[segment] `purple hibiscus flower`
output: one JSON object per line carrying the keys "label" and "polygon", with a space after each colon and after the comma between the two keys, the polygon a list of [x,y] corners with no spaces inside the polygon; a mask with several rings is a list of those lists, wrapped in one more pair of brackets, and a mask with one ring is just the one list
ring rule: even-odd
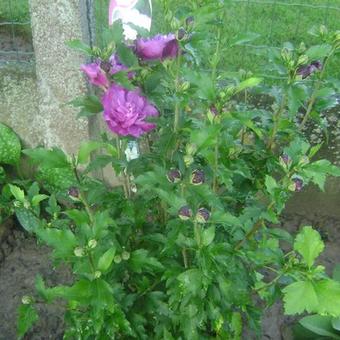
{"label": "purple hibiscus flower", "polygon": [[308,77],[313,73],[317,71],[321,71],[322,69],[322,63],[319,61],[314,61],[310,64],[306,65],[299,68],[297,72],[298,75],[302,76],[302,79],[304,79]]}
{"label": "purple hibiscus flower", "polygon": [[136,52],[137,56],[143,60],[162,60],[168,58],[174,58],[178,56],[179,50],[179,45],[175,35],[174,34],[162,35],[157,35],[149,39],[141,38],[136,40],[135,47]]}
{"label": "purple hibiscus flower", "polygon": [[109,82],[107,78],[106,74],[102,69],[98,63],[92,63],[88,64],[85,64],[81,65],[81,70],[86,74],[88,78],[90,83],[96,86],[100,87],[105,90],[109,87]]}
{"label": "purple hibiscus flower", "polygon": [[111,86],[102,97],[102,102],[104,109],[104,119],[111,130],[115,133],[122,136],[129,136],[137,137],[155,128],[157,126],[144,120],[149,116],[158,116],[158,110],[151,104],[148,101],[145,97],[140,95],[140,91],[138,89],[133,91],[128,90],[116,84],[112,84]]}

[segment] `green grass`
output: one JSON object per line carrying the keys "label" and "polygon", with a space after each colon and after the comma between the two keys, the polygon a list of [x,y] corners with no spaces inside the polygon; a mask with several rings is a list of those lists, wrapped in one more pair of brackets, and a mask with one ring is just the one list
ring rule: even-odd
{"label": "green grass", "polygon": [[[331,30],[340,30],[340,0],[279,0],[274,4],[267,0],[258,0],[255,4],[254,0],[240,2],[232,1],[228,6],[228,11],[225,23],[225,34],[231,39],[238,34],[244,32],[255,32],[261,35],[251,44],[275,47],[280,47],[285,42],[289,41],[296,45],[303,41],[307,46],[312,44],[316,41],[313,37],[307,34],[308,30],[314,26],[326,25]],[[267,62],[267,57],[266,53],[268,49],[263,49],[245,46],[238,46],[231,49],[226,60],[226,67],[232,71],[242,68],[257,73],[261,73]],[[103,28],[107,26],[107,9],[108,0],[96,1],[97,34],[98,38]],[[154,16],[153,32],[162,27],[162,19],[164,16],[158,5],[158,1],[154,0]],[[340,76],[340,68],[335,63],[331,66],[332,75]],[[176,7],[176,2],[183,5],[183,0],[170,0]],[[310,6],[323,6],[329,8],[315,8]],[[297,3],[304,6],[297,6],[291,5]],[[330,7],[336,7],[337,9],[333,9]]]}

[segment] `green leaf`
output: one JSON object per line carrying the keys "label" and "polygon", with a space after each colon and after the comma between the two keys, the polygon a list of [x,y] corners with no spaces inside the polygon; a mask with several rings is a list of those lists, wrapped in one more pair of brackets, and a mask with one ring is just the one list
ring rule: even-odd
{"label": "green leaf", "polygon": [[243,81],[236,87],[236,92],[234,93],[237,93],[249,88],[254,87],[260,84],[263,80],[263,78],[259,78],[253,77],[248,79],[247,79]]}
{"label": "green leaf", "polygon": [[202,244],[205,246],[207,246],[211,244],[215,237],[215,228],[216,227],[212,226],[207,229],[204,230],[202,234]]}
{"label": "green leaf", "polygon": [[202,274],[200,270],[198,269],[190,269],[180,274],[177,278],[182,284],[185,289],[189,292],[196,295],[197,294],[201,291],[202,283]]}
{"label": "green leaf", "polygon": [[131,253],[131,258],[130,256],[129,264],[132,270],[138,273],[141,273],[142,271],[153,272],[158,272],[163,270],[164,268],[162,264],[155,258],[151,256],[150,256],[148,251],[144,249],[140,249]]}
{"label": "green leaf", "polygon": [[302,326],[318,335],[329,337],[332,339],[340,339],[340,335],[335,332],[332,326],[331,317],[327,316],[315,315],[310,315],[312,316],[307,316],[301,319],[299,322]]}
{"label": "green leaf", "polygon": [[94,141],[86,141],[82,143],[79,149],[78,156],[78,162],[81,164],[85,164],[89,161],[90,153],[104,146],[102,142]]}
{"label": "green leaf", "polygon": [[322,59],[327,56],[328,56],[332,49],[332,46],[327,44],[323,44],[321,45],[316,45],[311,47],[307,50],[305,54],[309,57],[310,60]]}
{"label": "green leaf", "polygon": [[313,266],[314,261],[320,254],[324,248],[324,244],[319,233],[310,226],[305,226],[301,232],[297,236],[294,243],[294,250],[298,251],[308,266],[309,267]]}
{"label": "green leaf", "polygon": [[98,265],[98,269],[103,272],[107,271],[111,265],[115,255],[116,251],[116,249],[114,248],[110,248],[99,258]]}
{"label": "green leaf", "polygon": [[38,319],[39,318],[37,313],[33,306],[30,304],[21,304],[18,310],[17,331],[18,338],[22,338]]}
{"label": "green leaf", "polygon": [[15,198],[17,200],[22,203],[26,202],[25,201],[25,192],[17,186],[10,184],[9,183],[9,187],[12,194]]}
{"label": "green leaf", "polygon": [[40,202],[48,198],[49,198],[49,196],[44,194],[38,194],[33,197],[31,202],[33,207],[38,206]]}
{"label": "green leaf", "polygon": [[51,192],[60,191],[67,191],[70,187],[78,185],[77,181],[75,177],[74,173],[70,167],[66,168],[40,168],[37,174],[37,178],[44,188]]}
{"label": "green leaf", "polygon": [[238,312],[233,312],[232,317],[231,324],[231,328],[234,334],[233,340],[241,340],[242,334],[242,324],[243,326],[242,318],[241,314]]}
{"label": "green leaf", "polygon": [[19,222],[24,229],[30,233],[35,231],[40,225],[40,223],[39,219],[35,216],[33,212],[27,209],[23,208],[16,208],[15,211],[16,216]]}
{"label": "green leaf", "polygon": [[338,262],[338,265],[337,263],[333,269],[332,277],[333,279],[334,280],[338,282],[340,282],[340,265]]}
{"label": "green leaf", "polygon": [[317,281],[314,285],[318,296],[319,302],[318,308],[314,311],[319,314],[326,315],[330,315],[336,317],[340,316],[340,283],[336,281],[329,279],[325,279],[323,280]]}
{"label": "green leaf", "polygon": [[76,39],[75,40],[71,40],[66,42],[65,44],[69,47],[75,50],[81,51],[82,52],[89,56],[92,56],[92,49],[87,45],[80,40]]}
{"label": "green leaf", "polygon": [[265,185],[267,190],[270,195],[274,195],[275,189],[278,188],[278,185],[275,179],[272,177],[268,175],[266,175],[265,181]]}
{"label": "green leaf", "polygon": [[284,297],[283,296],[285,314],[292,315],[296,314],[300,314],[306,311],[310,313],[316,312],[318,308],[319,302],[317,295],[312,282],[308,281],[298,281],[289,285],[283,289]]}
{"label": "green leaf", "polygon": [[127,47],[123,42],[122,44],[118,44],[117,49],[117,53],[121,62],[126,66],[130,68],[131,67],[138,66],[138,60],[136,56],[133,52],[131,48]]}
{"label": "green leaf", "polygon": [[41,239],[48,245],[54,248],[54,257],[67,257],[73,255],[73,251],[77,244],[78,244],[77,240],[75,236],[71,231],[67,229],[63,230],[56,229],[38,228],[36,231],[36,233],[39,237]]}
{"label": "green leaf", "polygon": [[331,319],[332,326],[335,330],[340,331],[340,319],[339,317],[337,318],[332,318],[332,321]]}
{"label": "green leaf", "polygon": [[80,108],[80,112],[78,113],[78,117],[87,117],[92,116],[103,111],[103,107],[98,97],[94,95],[87,95],[89,96],[85,96],[79,97],[67,103],[75,107]]}
{"label": "green leaf", "polygon": [[0,164],[5,164],[14,165],[18,164],[20,159],[21,149],[21,144],[19,139],[12,129],[1,123],[0,124]]}
{"label": "green leaf", "polygon": [[39,165],[39,167],[57,168],[70,167],[69,163],[65,154],[61,149],[57,148],[47,149],[40,147],[33,149],[27,149],[23,150],[23,153],[29,156],[35,164]]}

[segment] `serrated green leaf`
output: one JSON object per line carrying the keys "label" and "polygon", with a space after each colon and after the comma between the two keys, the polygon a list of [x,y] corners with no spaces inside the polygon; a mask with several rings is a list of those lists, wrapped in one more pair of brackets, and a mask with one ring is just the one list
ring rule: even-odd
{"label": "serrated green leaf", "polygon": [[4,164],[15,165],[19,162],[20,158],[21,150],[21,144],[19,139],[13,130],[0,122],[0,164]]}
{"label": "serrated green leaf", "polygon": [[319,233],[310,226],[305,226],[302,230],[297,236],[294,243],[294,250],[298,251],[308,266],[309,267],[313,266],[314,261],[320,254],[324,248],[324,244]]}
{"label": "serrated green leaf", "polygon": [[215,237],[215,226],[212,226],[208,228],[204,230],[203,229],[202,236],[202,244],[205,246],[207,246],[211,244]]}
{"label": "serrated green leaf", "polygon": [[272,177],[268,175],[266,175],[265,180],[265,185],[267,190],[269,194],[273,195],[276,188],[278,188],[278,185],[275,179]]}
{"label": "serrated green leaf", "polygon": [[33,197],[31,202],[33,207],[38,206],[40,202],[41,202],[46,199],[50,197],[49,196],[44,194],[38,194]]}
{"label": "serrated green leaf", "polygon": [[30,304],[21,304],[18,310],[17,331],[18,338],[22,338],[38,319],[39,318],[37,313],[34,307]]}
{"label": "serrated green leaf", "polygon": [[40,167],[54,168],[58,168],[69,167],[70,165],[65,154],[61,149],[57,148],[47,149],[40,147],[33,149],[26,149],[22,152],[27,155],[32,161]]}
{"label": "serrated green leaf", "polygon": [[285,314],[292,315],[296,314],[300,314],[306,311],[309,313],[315,312],[318,308],[319,302],[318,297],[311,281],[299,281],[289,285],[283,289],[284,297],[283,296]]}
{"label": "serrated green leaf", "polygon": [[121,62],[125,65],[125,66],[130,67],[138,66],[138,60],[136,56],[133,52],[131,48],[128,47],[123,43],[117,45],[117,53]]}
{"label": "serrated green leaf", "polygon": [[104,146],[102,142],[94,141],[87,141],[82,143],[79,149],[78,156],[78,162],[81,164],[85,164],[89,161],[90,153]]}
{"label": "serrated green leaf", "polygon": [[148,251],[144,249],[140,249],[131,253],[131,256],[129,261],[129,265],[134,272],[140,273],[144,271],[149,272],[158,272],[163,270],[164,268],[162,264],[154,257],[150,256]]}
{"label": "serrated green leaf", "polygon": [[202,274],[200,270],[198,269],[189,269],[179,275],[178,275],[177,279],[181,282],[184,288],[189,292],[196,294],[201,291],[202,283]]}
{"label": "serrated green leaf", "polygon": [[116,251],[116,249],[114,248],[110,248],[99,258],[98,265],[98,269],[103,272],[107,271],[111,265],[115,255]]}
{"label": "serrated green leaf", "polygon": [[259,78],[254,77],[247,79],[243,81],[238,85],[237,85],[236,89],[236,93],[237,93],[249,88],[254,87],[260,84],[263,80],[263,78]]}
{"label": "serrated green leaf", "polygon": [[330,315],[336,317],[340,316],[340,283],[336,281],[328,279],[324,279],[326,280],[321,280],[314,283],[315,289],[319,300],[319,304],[315,312],[319,314],[326,315]]}

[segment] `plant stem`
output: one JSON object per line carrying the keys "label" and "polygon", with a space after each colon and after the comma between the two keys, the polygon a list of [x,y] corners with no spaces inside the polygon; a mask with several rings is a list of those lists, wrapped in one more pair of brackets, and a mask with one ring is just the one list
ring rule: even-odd
{"label": "plant stem", "polygon": [[175,134],[177,132],[179,127],[180,113],[180,109],[178,99],[179,86],[180,80],[179,76],[180,74],[181,57],[182,56],[178,55],[176,65],[176,69],[175,88],[176,98],[175,102],[175,106],[174,125],[174,130]]}
{"label": "plant stem", "polygon": [[[119,174],[121,175],[123,179],[123,183],[124,195],[127,200],[130,197],[130,193],[128,181],[127,175],[124,170]],[[121,141],[118,135],[116,135],[116,141],[117,151],[117,155],[119,160],[122,160],[123,151],[122,148]]]}
{"label": "plant stem", "polygon": [[310,99],[308,105],[306,112],[302,121],[299,127],[300,131],[303,128],[309,118],[311,112],[314,106],[315,102],[317,98],[317,94],[322,84],[323,78],[325,73],[326,67],[331,56],[333,52],[331,52],[329,56],[325,58],[323,67],[318,80],[316,84]]}
{"label": "plant stem", "polygon": [[267,145],[269,150],[271,150],[273,148],[275,140],[276,135],[278,131],[279,124],[280,122],[281,116],[286,106],[288,98],[286,93],[282,99],[280,107],[274,116],[274,124],[272,132],[269,140]]}
{"label": "plant stem", "polygon": [[213,190],[216,194],[217,188],[217,179],[218,165],[218,161],[219,153],[218,146],[219,140],[217,135],[216,140],[214,155],[214,166],[213,183]]}
{"label": "plant stem", "polygon": [[200,234],[201,230],[200,226],[196,221],[194,224],[194,231],[196,242],[199,248],[201,247],[201,236]]}
{"label": "plant stem", "polygon": [[184,265],[185,268],[188,268],[188,259],[187,255],[186,248],[183,248],[182,251],[182,253]]}

